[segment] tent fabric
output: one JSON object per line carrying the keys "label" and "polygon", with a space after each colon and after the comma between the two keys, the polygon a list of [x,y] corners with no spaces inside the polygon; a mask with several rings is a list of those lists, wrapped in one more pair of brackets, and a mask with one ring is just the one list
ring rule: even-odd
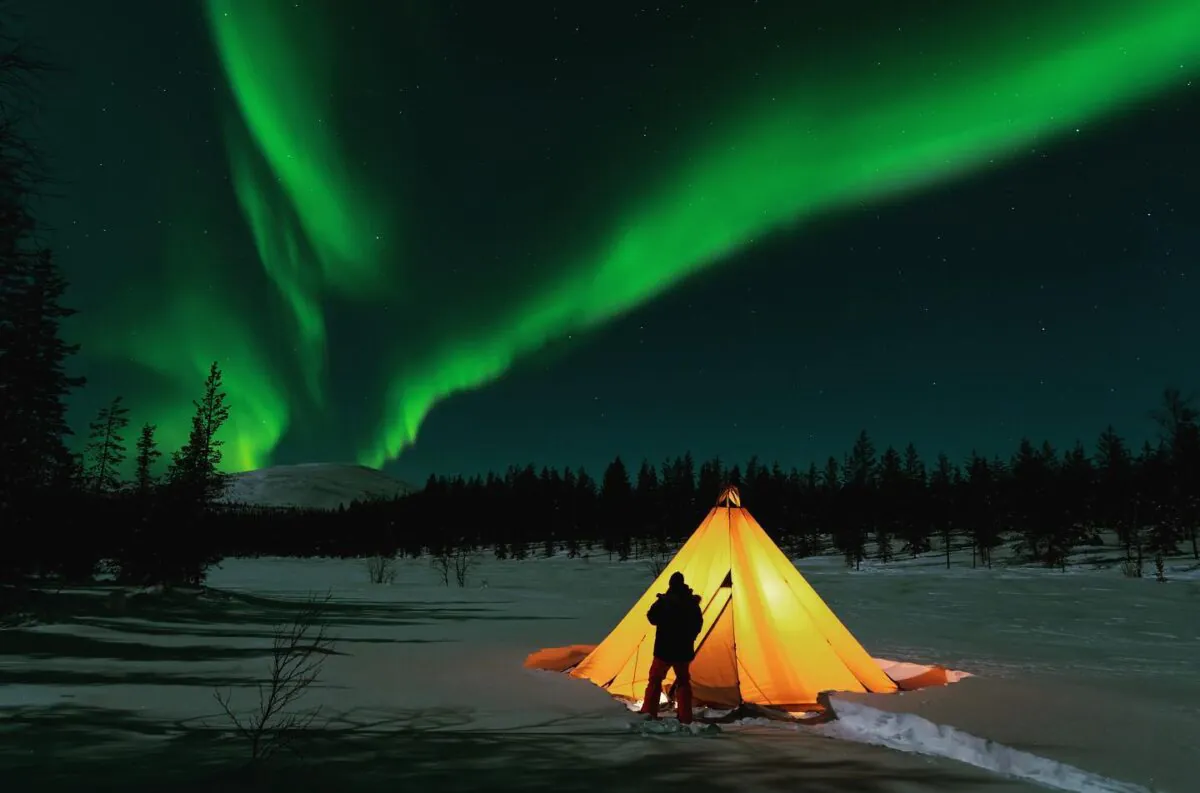
{"label": "tent fabric", "polygon": [[[901,688],[865,650],[744,507],[735,488],[728,488],[686,543],[606,638],[582,657],[587,645],[540,651],[527,658],[526,667],[564,671],[602,687],[618,698],[635,701],[643,697],[652,656],[654,632],[644,616],[658,593],[665,591],[670,576],[679,571],[701,599],[704,621],[691,670],[696,704],[727,708],[750,704],[791,711],[816,706],[818,693],[828,690],[882,693],[896,692]],[[946,682],[946,675],[935,668],[920,667],[927,672],[905,681],[904,688]]]}

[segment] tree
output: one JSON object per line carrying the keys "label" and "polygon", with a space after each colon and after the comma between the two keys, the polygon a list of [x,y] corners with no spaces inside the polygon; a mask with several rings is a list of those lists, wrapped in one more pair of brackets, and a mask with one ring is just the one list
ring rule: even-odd
{"label": "tree", "polygon": [[1200,491],[1196,484],[1200,479],[1200,411],[1195,406],[1195,396],[1184,397],[1178,388],[1169,387],[1164,390],[1161,407],[1152,414],[1160,428],[1161,443],[1167,455],[1168,468],[1160,544],[1162,553],[1175,553],[1178,540],[1185,536],[1189,538],[1194,558],[1200,559],[1200,540],[1197,533],[1197,526],[1200,522]]}
{"label": "tree", "polygon": [[830,455],[826,461],[817,495],[817,505],[818,525],[820,530],[830,535],[836,548],[844,551],[842,542],[847,523],[845,515],[841,508],[843,499],[841,475],[841,467],[836,457]]}
{"label": "tree", "polygon": [[226,394],[222,389],[222,376],[218,362],[211,363],[202,398],[192,402],[196,410],[192,420],[192,426],[187,443],[174,453],[169,475],[172,483],[179,487],[186,500],[193,503],[202,510],[206,509],[224,493],[229,477],[220,470],[223,441],[216,436],[229,417],[229,408],[225,405]]}
{"label": "tree", "polygon": [[967,466],[964,512],[968,518],[972,539],[973,555],[972,564],[980,563],[991,568],[991,552],[998,542],[997,520],[998,516],[1000,478],[998,468],[973,450]]}
{"label": "tree", "polygon": [[715,504],[724,486],[729,483],[724,465],[720,458],[716,457],[701,464],[698,473],[698,481],[696,491],[696,504],[705,511]]}
{"label": "tree", "polygon": [[688,452],[682,457],[677,457],[670,461],[664,461],[661,468],[660,487],[661,498],[664,506],[665,535],[675,539],[683,531],[682,527],[691,524],[696,514],[696,473],[692,454]]}
{"label": "tree", "polygon": [[1021,536],[1016,548],[1034,562],[1044,560],[1054,519],[1052,476],[1056,456],[1047,443],[1038,451],[1027,438],[1022,438],[1018,451],[1012,462],[1012,483],[1015,497],[1013,503]]}
{"label": "tree", "polygon": [[634,496],[639,527],[645,533],[656,538],[661,537],[663,508],[659,478],[656,468],[647,460],[643,460],[638,473]]}
{"label": "tree", "polygon": [[1136,497],[1137,516],[1134,525],[1134,540],[1139,569],[1144,548],[1156,553],[1174,550],[1175,540],[1169,513],[1170,490],[1168,453],[1162,445],[1153,446],[1147,441],[1143,446],[1135,465]]}
{"label": "tree", "polygon": [[875,522],[876,458],[875,447],[865,429],[860,432],[845,462],[842,487],[844,510],[846,517],[841,536],[835,538],[839,548],[843,552],[847,565],[858,568],[865,557],[865,537]]}
{"label": "tree", "polygon": [[628,525],[629,510],[633,500],[633,491],[626,466],[618,455],[607,467],[603,476],[599,497],[599,509],[605,541],[605,549],[610,555],[614,552],[618,552],[622,561],[628,557],[630,532]]}
{"label": "tree", "polygon": [[1101,526],[1115,530],[1128,559],[1132,559],[1134,526],[1136,507],[1134,503],[1133,458],[1121,437],[1110,424],[1099,437],[1095,457],[1095,464],[1097,480],[1097,500],[1095,506],[1095,517]]}
{"label": "tree", "polygon": [[879,560],[885,563],[891,561],[893,554],[892,538],[900,533],[902,524],[901,510],[896,508],[902,504],[906,489],[901,457],[894,447],[888,446],[880,459],[877,474],[879,502],[887,507],[875,516],[874,524]]}
{"label": "tree", "polygon": [[1073,448],[1063,456],[1058,472],[1058,481],[1056,490],[1059,495],[1056,521],[1050,526],[1047,565],[1057,565],[1065,571],[1070,552],[1075,546],[1094,539],[1094,516],[1093,501],[1095,474],[1091,461],[1081,443],[1077,442]]}
{"label": "tree", "polygon": [[84,455],[86,464],[85,481],[91,491],[98,494],[113,493],[120,489],[121,483],[119,470],[126,457],[125,439],[123,432],[129,425],[128,410],[122,403],[122,397],[116,396],[110,404],[100,409],[95,420],[89,424],[89,436]]}
{"label": "tree", "polygon": [[899,508],[900,515],[899,529],[904,540],[903,550],[915,557],[930,549],[929,534],[930,524],[927,477],[925,466],[911,441],[905,448],[903,467],[903,487],[900,495]]}
{"label": "tree", "polygon": [[162,455],[161,451],[157,448],[157,443],[155,438],[156,426],[149,423],[143,423],[136,446],[137,451],[135,481],[136,491],[143,496],[149,493],[153,487],[155,480],[153,472],[153,466]]}
{"label": "tree", "polygon": [[55,517],[47,514],[47,505],[61,506],[63,497],[48,497],[49,490],[71,486],[76,463],[65,442],[71,431],[66,422],[66,399],[70,392],[84,384],[84,379],[66,374],[66,362],[79,348],[62,340],[61,323],[75,312],[61,304],[67,285],[51,254],[38,240],[38,227],[30,207],[42,180],[38,154],[22,132],[25,120],[31,113],[28,88],[44,66],[27,57],[21,47],[5,41],[0,44],[0,524],[10,539],[0,561],[0,580],[14,580],[37,565],[34,556],[48,549],[37,546],[35,523],[55,524]]}
{"label": "tree", "polygon": [[188,441],[172,455],[164,496],[154,508],[161,523],[144,526],[137,541],[130,546],[120,563],[125,577],[149,584],[202,583],[208,568],[220,558],[218,551],[220,538],[215,536],[214,504],[227,488],[228,475],[220,470],[222,440],[216,436],[229,417],[219,364],[213,361],[205,382],[203,396],[193,402],[195,409]]}
{"label": "tree", "polygon": [[955,499],[959,477],[958,471],[952,465],[945,453],[939,453],[936,465],[930,477],[929,490],[933,527],[942,540],[947,570],[951,565],[952,542],[955,529],[955,521],[959,506]]}

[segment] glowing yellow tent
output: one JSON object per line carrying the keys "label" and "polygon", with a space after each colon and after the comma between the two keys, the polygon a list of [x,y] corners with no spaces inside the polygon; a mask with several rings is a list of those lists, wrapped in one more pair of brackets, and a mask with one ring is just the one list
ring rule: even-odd
{"label": "glowing yellow tent", "polygon": [[[944,669],[879,661],[868,654],[740,502],[737,488],[727,488],[711,511],[665,569],[611,633],[597,646],[579,645],[537,651],[526,660],[526,667],[562,671],[591,681],[623,700],[638,701],[644,695],[655,633],[645,616],[657,593],[665,591],[669,577],[678,570],[701,599],[704,621],[691,671],[695,703],[718,708],[736,708],[748,703],[784,711],[819,710],[817,695],[824,691],[887,692],[952,682],[962,675]],[[885,665],[894,670],[906,667],[909,675],[898,681],[885,672]]]}

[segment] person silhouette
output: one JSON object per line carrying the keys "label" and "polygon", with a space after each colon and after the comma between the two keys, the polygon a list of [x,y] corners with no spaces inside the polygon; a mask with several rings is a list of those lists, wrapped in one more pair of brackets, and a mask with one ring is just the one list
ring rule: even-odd
{"label": "person silhouette", "polygon": [[676,680],[673,688],[676,700],[677,718],[682,725],[693,721],[690,664],[695,656],[695,642],[703,626],[703,618],[699,596],[686,584],[683,574],[677,571],[670,576],[667,592],[658,594],[646,617],[656,630],[648,682],[640,712],[652,719],[657,719],[664,680],[668,670],[674,670]]}

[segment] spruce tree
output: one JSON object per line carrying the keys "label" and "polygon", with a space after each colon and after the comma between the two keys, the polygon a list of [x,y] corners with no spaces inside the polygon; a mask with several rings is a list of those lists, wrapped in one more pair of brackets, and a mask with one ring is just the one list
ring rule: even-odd
{"label": "spruce tree", "polygon": [[958,474],[945,453],[939,453],[936,464],[929,478],[929,490],[934,528],[941,538],[946,568],[950,569],[956,518],[959,510],[955,498],[957,489]]}
{"label": "spruce tree", "polygon": [[1121,437],[1110,424],[1098,439],[1095,460],[1097,484],[1096,518],[1100,526],[1116,531],[1120,544],[1124,549],[1128,560],[1133,560],[1133,523],[1136,511],[1132,454]]}
{"label": "spruce tree", "polygon": [[598,503],[605,549],[610,555],[615,552],[621,554],[623,560],[628,557],[629,547],[629,533],[628,522],[633,501],[633,489],[626,466],[618,455],[608,466],[603,476]]}
{"label": "spruce tree", "polygon": [[120,467],[126,458],[125,438],[123,432],[129,425],[128,410],[122,403],[122,397],[118,396],[98,412],[96,419],[89,424],[89,436],[84,455],[85,463],[84,480],[88,489],[95,494],[109,494],[117,492],[121,488]]}
{"label": "spruce tree", "polygon": [[847,514],[847,524],[839,546],[843,552],[847,565],[858,568],[866,555],[866,536],[873,529],[876,520],[877,490],[876,466],[877,462],[875,447],[865,428],[860,433],[844,463],[843,488],[845,510]]}
{"label": "spruce tree", "polygon": [[63,306],[62,300],[67,284],[50,253],[37,238],[37,224],[29,206],[40,184],[39,157],[21,131],[31,109],[26,89],[43,66],[26,58],[19,44],[0,42],[0,523],[9,539],[0,558],[0,580],[13,580],[37,566],[37,556],[46,550],[32,538],[46,536],[34,527],[57,523],[47,508],[63,504],[62,494],[49,491],[71,485],[76,462],[67,446],[66,397],[84,383],[83,378],[67,376],[65,365],[77,347],[62,340],[61,322],[75,312]]}
{"label": "spruce tree", "polygon": [[1162,447],[1166,456],[1167,467],[1161,529],[1156,540],[1160,550],[1167,556],[1176,552],[1178,540],[1189,538],[1194,558],[1200,559],[1200,539],[1197,534],[1197,525],[1200,521],[1200,490],[1195,483],[1200,480],[1200,412],[1195,405],[1195,397],[1184,397],[1178,388],[1169,387],[1163,391],[1161,407],[1152,414],[1160,428]]}
{"label": "spruce tree", "polygon": [[218,364],[215,360],[211,365],[201,399],[194,401],[195,413],[192,419],[192,426],[187,443],[174,453],[170,471],[170,479],[179,489],[184,498],[202,510],[207,509],[225,492],[229,477],[220,470],[223,441],[216,435],[229,417],[229,409],[225,402],[226,394],[222,389],[222,375]]}
{"label": "spruce tree", "polygon": [[188,441],[173,454],[167,477],[166,497],[155,508],[155,518],[132,550],[129,573],[143,582],[170,585],[179,583],[200,584],[205,578],[208,567],[219,559],[220,538],[214,537],[213,505],[223,495],[228,483],[228,476],[220,470],[222,441],[217,434],[229,417],[219,364],[214,361],[210,368],[201,398],[194,401],[195,412]]}
{"label": "spruce tree", "polygon": [[138,494],[143,496],[149,493],[155,482],[153,471],[153,466],[162,455],[161,451],[157,448],[157,443],[155,438],[156,426],[149,423],[143,423],[137,443],[137,450],[135,484]]}
{"label": "spruce tree", "polygon": [[929,536],[930,522],[927,477],[925,466],[914,445],[911,441],[905,448],[903,469],[904,481],[903,496],[900,503],[902,518],[902,530],[905,544],[903,549],[915,557],[929,549]]}
{"label": "spruce tree", "polygon": [[893,555],[893,539],[902,529],[902,515],[894,506],[902,503],[906,484],[900,454],[890,445],[880,458],[877,468],[877,475],[879,504],[886,508],[879,510],[874,522],[874,528],[878,556],[881,562],[891,562]]}

